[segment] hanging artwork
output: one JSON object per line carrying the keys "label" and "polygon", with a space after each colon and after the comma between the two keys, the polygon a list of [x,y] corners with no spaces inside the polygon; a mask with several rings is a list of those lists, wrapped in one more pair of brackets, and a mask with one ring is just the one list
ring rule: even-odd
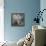
{"label": "hanging artwork", "polygon": [[11,25],[14,26],[24,26],[25,24],[25,17],[24,13],[12,13],[11,16]]}

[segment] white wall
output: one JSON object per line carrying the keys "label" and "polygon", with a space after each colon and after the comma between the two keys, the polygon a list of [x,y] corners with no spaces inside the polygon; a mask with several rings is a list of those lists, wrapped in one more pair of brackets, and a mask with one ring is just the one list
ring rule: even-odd
{"label": "white wall", "polygon": [[3,0],[0,0],[0,42],[4,41],[4,7],[3,9],[4,5]]}

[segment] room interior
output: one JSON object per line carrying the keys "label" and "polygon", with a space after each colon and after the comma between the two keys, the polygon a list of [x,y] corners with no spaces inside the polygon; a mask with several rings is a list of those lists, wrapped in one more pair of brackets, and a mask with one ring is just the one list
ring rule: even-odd
{"label": "room interior", "polygon": [[[36,18],[37,16],[38,15],[38,17],[40,16],[41,17],[40,15],[37,14],[39,13],[39,11],[41,11],[45,9],[46,10],[46,6],[45,5],[46,5],[46,0],[0,0],[0,20],[1,22],[0,22],[0,29],[1,31],[0,31],[0,46],[46,46],[46,16],[45,15],[46,15],[46,11],[45,12],[43,12],[42,17],[43,18],[43,21],[41,20],[41,18],[39,19],[40,20],[39,23],[36,23],[36,21],[34,21],[34,18]],[[30,40],[28,39],[28,37],[32,38]],[[14,23],[14,21],[17,23]],[[18,15],[19,17],[17,17]],[[15,19],[14,17],[16,17]],[[19,17],[21,17],[19,18]],[[20,20],[22,20],[20,21]],[[29,32],[31,32],[29,33]],[[29,36],[27,37],[27,36]],[[41,13],[40,13],[41,14]],[[17,18],[18,18],[18,19]],[[20,19],[21,18],[21,19]],[[21,22],[21,23],[20,23]],[[26,38],[27,38],[27,39]],[[29,40],[29,41],[28,40]],[[30,41],[31,40],[31,41]],[[29,42],[30,41],[30,42]],[[27,43],[26,43],[27,42]]]}

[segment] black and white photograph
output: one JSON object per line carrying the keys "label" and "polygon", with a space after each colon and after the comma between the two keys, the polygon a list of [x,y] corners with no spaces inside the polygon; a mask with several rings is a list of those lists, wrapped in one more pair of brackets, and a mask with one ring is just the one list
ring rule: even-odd
{"label": "black and white photograph", "polygon": [[11,25],[14,26],[24,26],[25,24],[25,19],[24,21],[25,18],[24,13],[12,13],[11,20]]}

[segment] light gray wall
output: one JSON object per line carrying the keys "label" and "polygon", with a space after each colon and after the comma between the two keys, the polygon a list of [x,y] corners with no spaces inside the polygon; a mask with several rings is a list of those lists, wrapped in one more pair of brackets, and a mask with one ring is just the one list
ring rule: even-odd
{"label": "light gray wall", "polygon": [[[46,9],[46,0],[40,0],[40,10]],[[45,26],[46,28],[46,11],[45,11],[42,16],[43,17],[43,21],[44,22],[40,21],[40,25]],[[46,42],[46,33],[45,35],[45,44]]]}
{"label": "light gray wall", "polygon": [[[40,21],[40,25],[45,26],[46,28],[46,11],[44,11],[42,17],[43,17],[43,21],[44,22]],[[46,9],[46,0],[41,0],[40,3],[40,7],[41,11],[44,9]]]}
{"label": "light gray wall", "polygon": [[[33,22],[34,17],[38,16],[34,13],[37,12],[38,9],[40,9],[40,0],[5,0],[4,3],[5,1],[4,6],[5,4],[4,15],[4,25],[5,29],[4,30],[5,34],[4,32],[5,38],[4,36],[5,40],[10,41],[17,41],[21,38],[25,36],[30,30],[31,32],[32,26],[32,24],[36,24]],[[25,14],[25,26],[21,27],[15,27],[17,26],[13,27],[11,25],[11,13],[16,13],[17,12],[24,12]]]}

